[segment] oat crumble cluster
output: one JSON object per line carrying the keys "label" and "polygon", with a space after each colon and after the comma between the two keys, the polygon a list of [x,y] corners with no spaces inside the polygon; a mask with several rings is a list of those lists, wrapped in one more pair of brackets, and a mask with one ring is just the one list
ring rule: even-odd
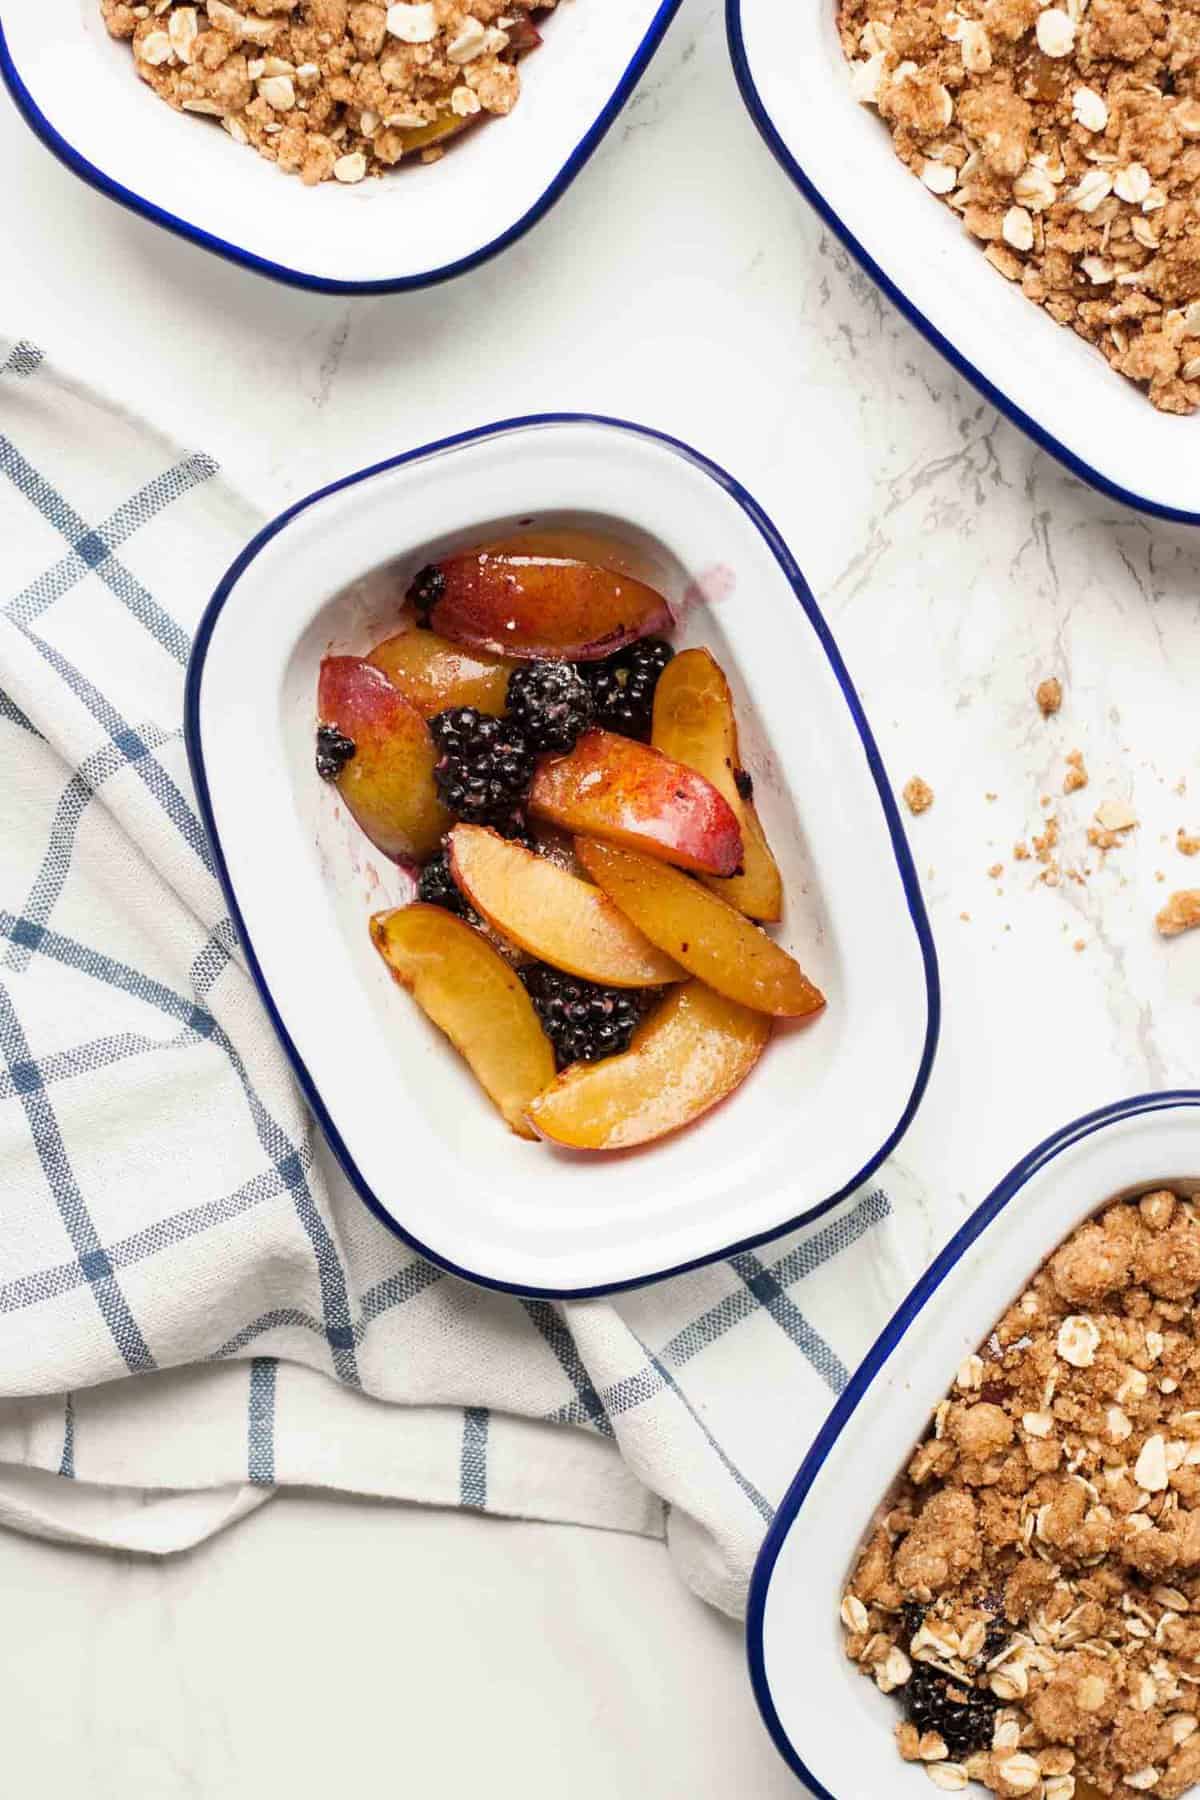
{"label": "oat crumble cluster", "polygon": [[[122,0],[100,0],[109,34],[131,42],[137,74],[177,110],[214,117],[233,137],[312,186],[331,179],[351,185],[391,167],[412,152],[429,162],[442,154],[441,144],[478,113],[508,114],[519,96],[520,79],[514,60],[541,41],[527,9],[494,0],[423,0],[416,4],[384,4],[379,0],[240,0],[237,6],[218,0],[196,5],[159,0],[137,6]],[[538,11],[554,5],[555,0],[538,0]]]}
{"label": "oat crumble cluster", "polygon": [[928,189],[957,211],[991,263],[1053,317],[1098,347],[1115,369],[1147,388],[1152,403],[1164,411],[1189,414],[1200,405],[1200,14],[1190,0],[1053,0],[840,0],[839,25],[857,99],[875,106],[891,130],[896,152]]}
{"label": "oat crumble cluster", "polygon": [[922,1764],[936,1788],[958,1792],[974,1779],[1001,1796],[1067,1800],[1143,1792],[1171,1800],[1200,1780],[1200,1330],[1193,1310],[1200,1285],[1200,1197],[1161,1190],[1110,1206],[1067,1239],[961,1369],[861,1554],[841,1605],[847,1655],[905,1708],[896,1736],[901,1757]]}

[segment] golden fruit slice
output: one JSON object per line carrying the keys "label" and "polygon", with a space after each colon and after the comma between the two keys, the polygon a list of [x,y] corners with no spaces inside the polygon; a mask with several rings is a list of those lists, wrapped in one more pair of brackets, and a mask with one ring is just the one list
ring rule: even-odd
{"label": "golden fruit slice", "polygon": [[747,1007],[776,1016],[805,1017],[825,1006],[824,997],[805,975],[794,959],[750,920],[705,887],[661,863],[609,843],[580,838],[575,846],[581,865],[649,939],[712,988]]}
{"label": "golden fruit slice", "polygon": [[534,956],[566,972],[600,984],[622,987],[647,987],[684,979],[684,971],[643,936],[601,890],[535,853],[482,827],[459,823],[449,839],[453,876],[474,907],[497,932]]}
{"label": "golden fruit slice", "polygon": [[505,712],[508,679],[516,663],[481,652],[468,650],[430,631],[412,628],[382,641],[370,654],[366,661],[383,671],[394,684],[426,718],[452,707],[471,706],[484,713],[499,716]]}
{"label": "golden fruit slice", "polygon": [[527,1139],[535,1135],[523,1116],[531,1101],[554,1077],[554,1053],[521,980],[473,927],[441,908],[419,903],[373,916],[370,922],[372,940],[400,985],[408,989],[429,1018],[451,1040],[514,1132]]}
{"label": "golden fruit slice", "polygon": [[678,1129],[699,1117],[741,1084],[758,1060],[772,1030],[765,1016],[740,1006],[695,981],[675,988],[638,1029],[627,1052],[594,1063],[572,1065],[528,1106],[527,1117],[539,1134],[561,1144],[584,1150],[615,1150],[645,1143]]}
{"label": "golden fruit slice", "polygon": [[580,737],[574,749],[565,755],[540,757],[528,800],[533,815],[572,832],[614,839],[687,868],[729,875],[741,864],[742,840],[733,811],[709,781],[646,745],[618,734],[593,729]]}
{"label": "golden fruit slice", "polygon": [[736,719],[728,683],[719,665],[706,649],[698,648],[679,653],[661,674],[655,691],[652,743],[666,755],[704,775],[728,803],[738,821],[743,841],[743,873],[727,878],[705,877],[706,883],[742,913],[759,920],[777,922],[782,914],[783,893],[781,878],[751,798],[742,792],[747,782],[741,767]]}
{"label": "golden fruit slice", "polygon": [[381,671],[359,657],[329,656],[321,664],[317,706],[319,724],[333,728],[351,742],[352,750],[334,777],[340,795],[362,830],[380,850],[393,858],[423,860],[432,855],[453,820],[438,799],[432,780],[436,752],[425,719]]}

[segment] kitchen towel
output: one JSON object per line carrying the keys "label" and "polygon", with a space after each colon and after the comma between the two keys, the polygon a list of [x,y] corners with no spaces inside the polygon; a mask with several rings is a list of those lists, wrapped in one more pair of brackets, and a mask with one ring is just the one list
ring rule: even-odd
{"label": "kitchen towel", "polygon": [[0,855],[0,1521],[59,1539],[159,1553],[186,1547],[292,1484],[664,1535],[684,1577],[706,1600],[737,1614],[771,1512],[838,1390],[928,1252],[923,1208],[896,1164],[813,1229],[626,1296],[556,1305],[477,1290],[423,1261],[372,1217],[329,1164],[242,964],[192,797],[180,723],[189,638],[220,575],[262,521],[227,484],[211,455],[182,447],[24,342],[0,341],[0,741],[5,747]]}

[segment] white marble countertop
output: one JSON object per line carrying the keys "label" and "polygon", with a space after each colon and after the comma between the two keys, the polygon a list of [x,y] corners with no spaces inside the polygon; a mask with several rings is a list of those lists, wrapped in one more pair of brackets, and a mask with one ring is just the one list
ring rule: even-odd
{"label": "white marble countertop", "polygon": [[[784,531],[836,633],[897,786],[917,771],[937,790],[935,806],[909,828],[937,936],[945,1001],[941,1050],[927,1099],[899,1157],[950,1213],[977,1200],[1040,1137],[1084,1110],[1123,1095],[1196,1079],[1200,936],[1164,943],[1152,917],[1173,887],[1200,886],[1200,867],[1173,847],[1179,825],[1200,833],[1200,744],[1193,724],[1200,672],[1200,537],[1126,512],[1080,486],[986,406],[875,293],[776,168],[740,107],[713,0],[687,0],[649,75],[607,141],[556,210],[512,251],[465,279],[421,294],[349,302],[302,295],[249,277],[115,209],[63,172],[0,103],[5,254],[0,323],[74,360],[218,458],[267,511],[352,468],[458,429],[521,412],[583,408],[639,420],[685,437],[740,477]],[[83,1607],[102,1668],[81,1716],[71,1686],[36,1702],[46,1743],[28,1766],[46,1768],[62,1733],[85,1732],[96,1767],[122,1768],[155,1796],[250,1793],[252,1765],[276,1789],[263,1734],[289,1733],[298,1686],[277,1696],[278,1720],[253,1710],[259,1608],[276,1631],[289,1583],[284,1507],[272,1507],[209,1552],[160,1573],[4,1542],[6,1608],[29,1607],[19,1631],[24,1662],[46,1619],[45,1582],[66,1642]],[[354,1733],[369,1712],[375,1750],[354,1772],[406,1771],[381,1674],[396,1644],[380,1614],[354,1511],[303,1503],[305,1566],[315,1570],[312,1611],[296,1616],[297,1668],[346,1677],[333,1724]],[[624,1728],[610,1711],[554,1752],[574,1794],[610,1792],[594,1758],[605,1731],[638,1730],[661,1711],[663,1745],[695,1742],[672,1666],[660,1696]],[[1037,863],[1013,864],[1012,844],[1042,825],[1041,796],[1055,796],[1066,862],[1090,864],[1086,883],[1039,884]],[[142,1727],[138,1673],[164,1653],[187,1729],[213,1735],[197,1761],[176,1732]],[[646,1795],[728,1795],[731,1768],[715,1754],[638,1778]],[[469,1730],[459,1777],[437,1763],[441,1792],[467,1795],[488,1763],[528,1774],[517,1733],[484,1760]],[[1130,799],[1143,823],[1104,860],[1083,839],[1096,804]],[[689,1601],[681,1632],[714,1681],[738,1659]],[[738,1792],[786,1791],[740,1691],[737,1741],[761,1772]],[[1050,672],[1065,682],[1063,713],[1044,722],[1031,691]],[[295,1740],[291,1792],[314,1794],[328,1783]],[[1064,754],[1083,750],[1091,786],[1063,798]],[[228,1710],[214,1700],[235,1643],[243,1672]],[[631,1590],[647,1633],[664,1594],[649,1581]],[[465,1666],[458,1697],[472,1714],[484,1672]],[[281,1563],[260,1577],[252,1546],[266,1544]],[[366,1688],[346,1676],[347,1658],[372,1671]]]}

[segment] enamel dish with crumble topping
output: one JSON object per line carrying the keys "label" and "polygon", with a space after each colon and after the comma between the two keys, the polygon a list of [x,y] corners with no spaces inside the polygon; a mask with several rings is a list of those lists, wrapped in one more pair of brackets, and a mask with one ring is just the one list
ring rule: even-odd
{"label": "enamel dish with crumble topping", "polygon": [[468,269],[516,239],[559,198],[611,124],[654,52],[679,0],[580,0],[558,12],[553,1],[444,0],[151,0],[0,0],[0,71],[26,121],[60,160],[99,191],[207,249],[292,284],[339,293],[391,291],[426,284]]}
{"label": "enamel dish with crumble topping", "polygon": [[848,676],[791,556],[753,502],[726,474],[671,439],[608,420],[552,417],[502,425],[403,457],[313,498],[268,529],[236,564],[205,615],[188,676],[187,735],[198,798],[249,964],[328,1139],[366,1202],[420,1250],[473,1279],[530,1293],[581,1294],[638,1282],[718,1257],[824,1211],[887,1155],[920,1102],[937,1038],[938,998],[932,943],[897,809]]}
{"label": "enamel dish with crumble topping", "polygon": [[726,0],[730,44],[741,91],[768,146],[826,221],[898,306],[979,390],[1075,472],[1106,491],[1147,511],[1200,523],[1200,211],[1200,31],[1188,0],[809,0],[809,11],[788,15],[787,54],[780,55],[780,0]]}
{"label": "enamel dish with crumble topping", "polygon": [[988,1790],[1006,1800],[1094,1800],[1148,1793],[1175,1800],[1200,1784],[1200,1430],[1200,1092],[1149,1094],[1086,1116],[1038,1147],[980,1207],[918,1284],[858,1370],[790,1489],[760,1557],[751,1592],[749,1650],[756,1695],[779,1750],[816,1793],[842,1800]]}

